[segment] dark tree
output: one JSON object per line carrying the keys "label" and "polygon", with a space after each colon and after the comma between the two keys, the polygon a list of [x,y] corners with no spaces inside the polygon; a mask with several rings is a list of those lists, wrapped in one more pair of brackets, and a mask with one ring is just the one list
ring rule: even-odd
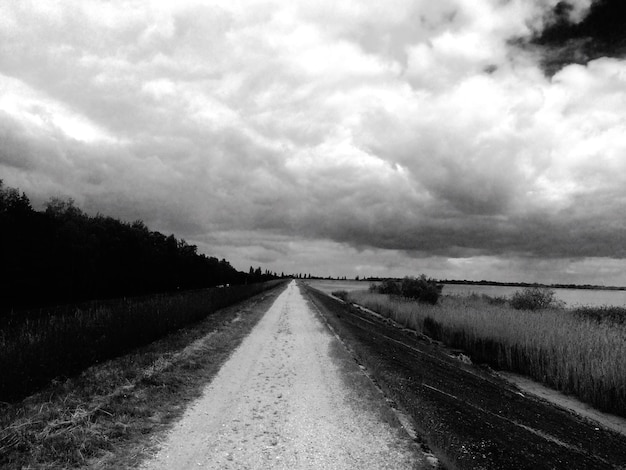
{"label": "dark tree", "polygon": [[7,279],[3,286],[3,295],[0,301],[0,314],[20,309],[63,303],[72,303],[85,300],[129,296],[224,285],[266,281],[275,277],[268,273],[263,275],[260,267],[248,274],[237,271],[228,261],[198,254],[196,246],[176,237],[149,230],[141,220],[128,223],[104,215],[89,216],[76,206],[73,200],[50,199],[43,212],[33,210],[27,196],[16,189],[5,187],[0,179],[0,262]]}

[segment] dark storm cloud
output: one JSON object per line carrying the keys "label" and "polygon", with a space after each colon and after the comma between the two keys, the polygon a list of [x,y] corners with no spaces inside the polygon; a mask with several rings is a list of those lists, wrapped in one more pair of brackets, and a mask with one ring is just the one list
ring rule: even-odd
{"label": "dark storm cloud", "polygon": [[626,3],[622,0],[594,0],[587,14],[581,19],[572,17],[573,4],[563,1],[557,3],[548,16],[548,25],[536,34],[530,43],[541,47],[543,56],[542,63],[548,74],[552,75],[565,66],[573,63],[578,64],[585,64],[592,60],[602,57],[609,57],[622,58],[626,57]]}
{"label": "dark storm cloud", "polygon": [[[606,214],[575,219],[564,214],[557,215],[537,214],[527,217],[511,217],[506,219],[486,217],[482,218],[463,216],[448,219],[433,217],[421,223],[414,219],[407,220],[401,212],[390,217],[373,211],[368,215],[376,223],[368,223],[365,217],[354,217],[347,213],[333,213],[331,208],[323,217],[316,218],[309,212],[307,221],[300,221],[288,232],[301,237],[328,238],[351,245],[358,249],[375,248],[404,251],[414,256],[436,256],[464,258],[475,256],[506,256],[540,258],[580,258],[601,257],[626,258],[626,225],[620,220],[611,221]],[[265,224],[264,229],[277,228]],[[281,220],[282,230],[286,224]]]}

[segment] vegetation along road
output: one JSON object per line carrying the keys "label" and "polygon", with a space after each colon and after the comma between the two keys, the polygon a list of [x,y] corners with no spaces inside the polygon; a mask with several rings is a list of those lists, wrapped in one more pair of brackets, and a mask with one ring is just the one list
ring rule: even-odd
{"label": "vegetation along road", "polygon": [[436,459],[424,452],[407,433],[383,396],[307,302],[294,280],[279,297],[206,389],[201,399],[188,409],[184,416],[162,443],[160,451],[143,465],[144,469],[201,468],[227,469],[232,468],[338,469],[359,468],[386,469],[431,468],[437,465]]}
{"label": "vegetation along road", "polygon": [[302,284],[292,282],[261,293],[245,301],[211,313],[205,319],[122,356],[93,365],[76,376],[57,380],[24,400],[0,408],[0,468],[74,468],[107,469],[222,468],[375,469],[429,468],[464,469],[626,469],[626,437],[520,390],[489,369],[463,361],[465,357],[365,309],[355,307]]}
{"label": "vegetation along road", "polygon": [[478,469],[626,469],[626,437],[524,392],[504,380],[488,368],[470,364],[457,350],[457,356],[440,344],[403,328],[374,313],[341,301],[307,286],[306,293],[319,312],[386,393],[411,419],[417,433],[447,468]]}

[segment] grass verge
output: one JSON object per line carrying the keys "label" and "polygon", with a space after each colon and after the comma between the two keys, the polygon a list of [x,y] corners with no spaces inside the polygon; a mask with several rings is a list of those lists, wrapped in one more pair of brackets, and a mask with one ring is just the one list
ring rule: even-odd
{"label": "grass verge", "polygon": [[626,326],[612,321],[596,321],[589,315],[579,315],[565,309],[551,309],[539,311],[516,310],[509,306],[490,302],[479,297],[444,297],[438,305],[427,305],[395,297],[362,291],[349,292],[348,300],[368,308],[392,319],[402,325],[451,346],[465,350],[475,362],[484,362],[496,368],[524,374],[566,393],[574,395],[604,411],[626,417]]}
{"label": "grass verge", "polygon": [[197,324],[177,331],[157,341],[118,358],[90,367],[75,377],[54,383],[19,403],[3,405],[0,411],[0,468],[35,468],[39,469],[82,468],[106,469],[135,468],[157,445],[158,439],[184,411],[187,403],[200,395],[205,386],[266,311],[283,289],[277,287],[238,304],[219,310]]}

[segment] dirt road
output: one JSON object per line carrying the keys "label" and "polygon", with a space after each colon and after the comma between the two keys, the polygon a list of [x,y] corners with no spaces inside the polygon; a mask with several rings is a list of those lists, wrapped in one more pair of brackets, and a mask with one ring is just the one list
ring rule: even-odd
{"label": "dirt road", "polygon": [[374,468],[379,469],[432,468],[431,463],[406,433],[380,393],[308,305],[293,281],[281,295],[207,388],[202,398],[191,406],[163,443],[158,454],[144,465],[144,469],[202,468],[209,469],[251,469],[255,468],[322,469]]}

